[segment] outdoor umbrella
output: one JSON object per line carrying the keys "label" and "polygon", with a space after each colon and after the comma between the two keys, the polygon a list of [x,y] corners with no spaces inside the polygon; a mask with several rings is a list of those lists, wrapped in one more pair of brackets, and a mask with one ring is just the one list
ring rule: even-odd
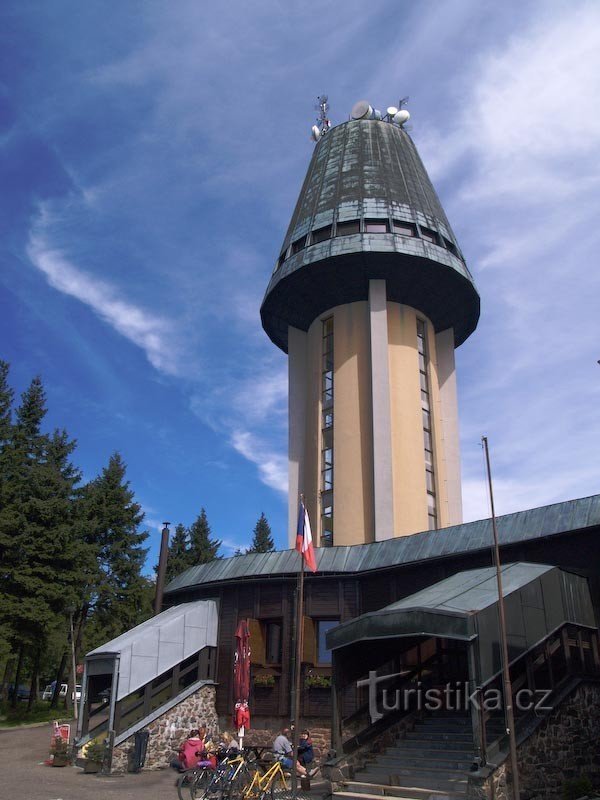
{"label": "outdoor umbrella", "polygon": [[250,663],[251,657],[249,628],[246,618],[239,622],[235,635],[236,645],[234,659],[234,696],[235,700],[234,719],[238,732],[241,748],[245,730],[249,725],[249,713],[248,704],[250,681]]}

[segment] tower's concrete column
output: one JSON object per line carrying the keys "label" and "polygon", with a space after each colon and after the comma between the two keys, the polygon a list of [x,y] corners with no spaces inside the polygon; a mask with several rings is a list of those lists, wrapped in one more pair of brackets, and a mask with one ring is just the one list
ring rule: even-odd
{"label": "tower's concrete column", "polygon": [[388,330],[386,284],[385,280],[369,280],[369,308],[370,330],[373,445],[373,478],[375,538],[377,541],[394,537],[393,485],[392,460],[391,417],[388,342]]}
{"label": "tower's concrete column", "polygon": [[441,449],[445,462],[445,477],[447,504],[446,525],[454,525],[462,523],[462,503],[457,395],[454,346],[454,334],[452,329],[448,329],[436,335],[437,371],[439,389],[441,434],[443,445]]}
{"label": "tower's concrete column", "polygon": [[289,452],[288,475],[289,482],[288,499],[288,532],[291,544],[293,547],[297,519],[299,494],[304,491],[304,471],[306,428],[307,382],[307,337],[306,333],[290,326],[288,333],[289,358],[288,363],[288,399],[289,421],[288,444]]}

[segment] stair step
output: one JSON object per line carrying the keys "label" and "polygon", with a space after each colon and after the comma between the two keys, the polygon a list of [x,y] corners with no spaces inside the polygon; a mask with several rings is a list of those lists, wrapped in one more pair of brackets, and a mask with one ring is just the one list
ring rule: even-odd
{"label": "stair step", "polygon": [[388,748],[386,752],[404,752],[416,750],[424,750],[432,753],[442,751],[458,753],[473,753],[473,741],[452,741],[450,744],[448,740],[427,739],[429,740],[409,739],[398,739],[395,745]]}
{"label": "stair step", "polygon": [[[456,757],[452,757],[448,752],[440,751],[432,756],[425,753],[416,751],[411,753],[393,754],[387,754],[378,755],[376,759],[377,765],[392,769],[395,767],[413,767],[427,770],[431,769],[462,770],[469,770],[473,760],[462,754]],[[440,752],[444,752],[444,756],[440,757]]]}
{"label": "stair step", "polygon": [[398,791],[394,795],[377,791],[371,793],[367,791],[337,791],[333,793],[332,797],[348,800],[381,800],[382,797],[393,797],[399,800],[429,800],[432,796],[438,800],[445,800],[445,798],[459,798],[464,796],[464,793],[448,793],[416,787],[395,787],[390,786],[381,788],[390,790],[393,789]]}
{"label": "stair step", "polygon": [[392,772],[384,770],[370,768],[356,773],[355,777],[365,783],[375,782],[390,785],[390,779],[393,778],[393,784],[398,785],[433,789],[444,792],[448,790],[459,791],[466,788],[467,782],[467,776],[463,773],[434,773],[418,770],[411,770],[407,768],[398,769]]}
{"label": "stair step", "polygon": [[420,731],[416,730],[408,732],[407,731],[406,738],[412,740],[446,741],[473,742],[473,736],[471,732],[463,733],[450,733],[441,731],[435,732]]}
{"label": "stair step", "polygon": [[459,797],[464,794],[462,791],[446,793],[421,787],[407,786],[394,786],[387,784],[367,783],[363,783],[355,781],[344,781],[344,791],[354,796],[358,795],[360,797],[363,793],[378,796],[408,798],[421,798],[428,800],[430,793],[436,796],[449,794],[453,797]]}

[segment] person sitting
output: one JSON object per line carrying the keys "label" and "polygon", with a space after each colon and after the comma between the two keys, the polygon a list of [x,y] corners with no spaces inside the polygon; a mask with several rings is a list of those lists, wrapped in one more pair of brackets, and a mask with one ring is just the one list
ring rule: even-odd
{"label": "person sitting", "polygon": [[[273,752],[282,765],[284,769],[290,770],[294,767],[293,748],[289,740],[290,728],[284,727],[274,741],[273,746]],[[303,777],[309,774],[307,769],[300,763],[296,759],[295,766],[297,774]]]}
{"label": "person sitting", "polygon": [[239,752],[239,746],[237,741],[233,738],[231,734],[226,731],[222,734],[221,738],[221,742],[219,744],[219,751],[223,751],[230,755],[235,755],[235,753]]}
{"label": "person sitting", "polygon": [[201,735],[201,731],[197,729],[192,729],[187,739],[180,745],[177,758],[171,762],[171,767],[180,771],[184,771],[199,766],[205,757],[205,749],[204,740]]}
{"label": "person sitting", "polygon": [[298,760],[303,767],[307,768],[314,760],[314,753],[313,746],[310,734],[311,731],[304,729],[301,734],[298,746]]}

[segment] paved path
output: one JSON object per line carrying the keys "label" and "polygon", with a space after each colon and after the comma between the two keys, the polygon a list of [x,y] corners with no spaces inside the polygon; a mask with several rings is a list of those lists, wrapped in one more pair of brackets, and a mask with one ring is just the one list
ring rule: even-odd
{"label": "paved path", "polygon": [[55,768],[46,766],[42,763],[48,756],[52,726],[46,725],[42,727],[0,730],[0,800],[117,800],[178,800],[175,787],[176,773],[171,769],[118,776],[100,776],[83,774],[81,769],[73,767]]}
{"label": "paved path", "polygon": [[[82,769],[74,767],[55,768],[44,765],[43,761],[48,757],[52,727],[49,723],[41,727],[0,730],[0,800],[118,800],[178,800],[175,785],[177,773],[171,769],[114,776],[101,776],[84,774]],[[299,800],[320,800],[323,792],[318,790],[312,793],[299,792]]]}

